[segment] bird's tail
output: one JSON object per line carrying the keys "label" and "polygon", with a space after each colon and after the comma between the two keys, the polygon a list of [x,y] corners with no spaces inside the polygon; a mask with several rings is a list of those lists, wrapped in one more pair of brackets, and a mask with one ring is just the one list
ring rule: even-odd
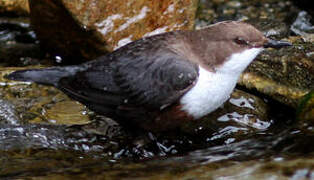
{"label": "bird's tail", "polygon": [[55,67],[40,69],[32,69],[16,71],[12,73],[5,76],[3,76],[7,79],[19,81],[23,81],[34,82],[41,84],[57,86],[59,81],[61,78],[73,75],[77,72],[83,70],[84,70],[84,68],[79,66],[67,66],[63,67]]}

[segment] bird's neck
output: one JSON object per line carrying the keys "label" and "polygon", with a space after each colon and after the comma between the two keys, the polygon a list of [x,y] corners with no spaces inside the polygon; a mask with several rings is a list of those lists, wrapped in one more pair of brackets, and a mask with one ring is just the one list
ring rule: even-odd
{"label": "bird's neck", "polygon": [[216,68],[215,69],[216,72],[219,73],[223,73],[235,75],[240,75],[245,69],[255,58],[263,49],[261,48],[252,48],[242,51],[243,52],[234,53],[229,57],[228,57],[224,63]]}

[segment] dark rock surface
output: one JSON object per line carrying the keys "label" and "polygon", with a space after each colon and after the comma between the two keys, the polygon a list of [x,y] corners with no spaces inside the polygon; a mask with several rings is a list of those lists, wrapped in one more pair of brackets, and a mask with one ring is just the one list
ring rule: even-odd
{"label": "dark rock surface", "polygon": [[[38,63],[35,59],[43,58],[43,52],[41,52],[36,36],[34,32],[30,27],[29,19],[24,17],[16,18],[4,17],[0,17],[0,66],[21,66],[30,65]],[[31,63],[26,61],[31,58],[34,59]]]}

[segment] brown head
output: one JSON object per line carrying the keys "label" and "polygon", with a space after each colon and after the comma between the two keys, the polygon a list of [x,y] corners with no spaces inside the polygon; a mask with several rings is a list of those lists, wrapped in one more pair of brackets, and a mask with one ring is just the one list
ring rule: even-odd
{"label": "brown head", "polygon": [[287,42],[271,40],[265,37],[262,32],[258,30],[253,26],[244,22],[236,21],[226,21],[214,24],[197,31],[187,32],[184,35],[184,40],[188,47],[190,51],[184,51],[193,54],[193,59],[199,63],[203,64],[208,70],[215,71],[215,68],[220,66],[226,61],[234,54],[243,52],[250,49],[256,48],[261,49],[269,47],[278,48],[291,45],[291,44]]}
{"label": "brown head", "polygon": [[206,34],[205,36],[216,42],[223,41],[230,43],[229,48],[239,49],[253,47],[261,47],[267,42],[267,38],[264,37],[263,33],[258,30],[253,26],[249,24],[239,21],[226,21],[211,25],[201,30],[202,34]]}

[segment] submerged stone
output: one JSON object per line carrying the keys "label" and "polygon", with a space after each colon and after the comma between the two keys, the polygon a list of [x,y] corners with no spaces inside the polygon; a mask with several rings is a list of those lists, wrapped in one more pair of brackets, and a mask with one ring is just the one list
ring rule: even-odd
{"label": "submerged stone", "polygon": [[[83,105],[76,101],[68,100],[64,101],[58,102],[51,107],[47,107],[43,113],[42,114],[50,123],[54,124],[73,125],[73,124],[77,125],[86,124],[90,122],[90,120],[88,116],[87,111]],[[33,123],[39,120],[40,123],[41,119],[37,118],[31,121],[31,123]]]}
{"label": "submerged stone", "polygon": [[8,101],[13,104],[18,115],[20,116],[23,123],[39,123],[62,124],[70,125],[81,124],[85,124],[90,122],[88,115],[88,110],[84,106],[77,102],[72,100],[56,88],[49,86],[38,85],[38,84],[27,82],[19,82],[9,81],[3,78],[4,75],[16,70],[20,70],[23,68],[0,68],[0,97]]}
{"label": "submerged stone", "polygon": [[291,26],[291,30],[296,34],[302,36],[303,40],[307,42],[314,42],[314,27],[310,22],[311,17],[310,16],[306,11],[303,11],[299,12],[297,17],[293,24]]}
{"label": "submerged stone", "polygon": [[145,36],[169,31],[187,29],[192,29],[194,25],[194,19],[198,0],[182,0],[176,1],[172,0],[164,1],[111,1],[104,0],[98,1],[84,0],[86,1],[72,0],[42,1],[43,0],[30,0],[31,17],[31,21],[35,31],[43,47],[54,55],[65,57],[75,57],[71,60],[77,63],[81,58],[92,59],[107,52],[109,52],[125,44]]}

